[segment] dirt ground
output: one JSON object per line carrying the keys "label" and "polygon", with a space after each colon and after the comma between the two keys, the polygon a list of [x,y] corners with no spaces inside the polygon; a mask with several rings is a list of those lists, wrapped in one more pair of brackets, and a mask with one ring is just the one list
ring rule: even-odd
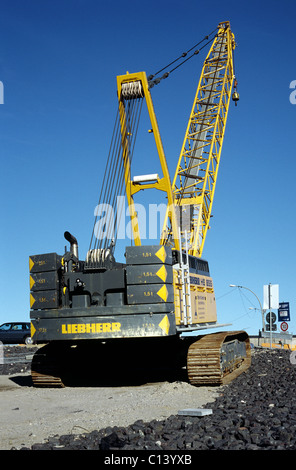
{"label": "dirt ground", "polygon": [[219,392],[219,388],[202,387],[195,387],[186,382],[180,381],[171,382],[165,381],[155,382],[138,385],[83,387],[73,387],[57,389],[36,388],[32,386],[31,378],[29,372],[12,375],[0,375],[0,414],[1,418],[0,439],[0,450],[19,449],[24,446],[28,447],[37,442],[45,442],[48,437],[56,435],[89,432],[111,426],[125,426],[133,423],[137,420],[149,421],[153,419],[162,419],[178,413],[179,410],[186,408],[202,408],[206,403],[214,401]]}

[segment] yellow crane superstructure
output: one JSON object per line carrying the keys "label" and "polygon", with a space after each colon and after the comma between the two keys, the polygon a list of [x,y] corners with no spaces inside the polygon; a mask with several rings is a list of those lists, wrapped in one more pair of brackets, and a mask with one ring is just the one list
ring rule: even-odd
{"label": "yellow crane superstructure", "polygon": [[[125,185],[132,226],[135,246],[141,245],[141,238],[134,198],[138,192],[148,189],[155,189],[166,192],[168,204],[160,244],[167,245],[199,258],[202,254],[210,219],[225,129],[234,80],[233,53],[235,46],[235,39],[228,21],[218,24],[218,30],[204,62],[173,181],[171,182],[166,159],[154,110],[148,82],[145,72],[124,75],[117,78],[117,89],[119,100],[119,112],[120,118],[122,155],[125,171]],[[155,141],[163,176],[153,173],[154,181],[134,181],[131,174],[130,149],[129,137],[131,133],[127,124],[130,120],[126,107],[126,102],[145,98]],[[183,324],[199,323],[202,316],[210,323],[216,320],[214,293],[212,280],[205,280],[207,296],[207,303],[201,301],[201,296],[191,295],[193,303],[205,304],[203,308],[195,307],[196,319],[192,313],[193,307],[189,301],[185,302],[189,290],[187,281],[187,292],[184,292],[185,276],[178,283],[177,275],[175,284],[176,302],[176,320]],[[202,288],[191,286],[192,291]],[[232,98],[238,99],[236,91]],[[201,310],[203,314],[197,315]]]}
{"label": "yellow crane superstructure", "polygon": [[[221,384],[231,380],[250,366],[250,347],[248,335],[243,331],[204,334],[207,329],[222,326],[218,324],[214,288],[207,261],[201,257],[210,220],[225,129],[231,96],[236,102],[239,98],[236,89],[232,95],[234,79],[233,56],[235,40],[228,21],[219,24],[203,66],[173,180],[171,180],[150,92],[151,88],[160,81],[153,76],[147,77],[145,72],[129,73],[117,77],[118,112],[99,200],[108,208],[114,207],[114,202],[122,192],[126,195],[129,209],[133,242],[131,246],[126,247],[126,264],[116,263],[114,256],[120,210],[118,206],[111,218],[106,217],[95,223],[89,250],[85,261],[79,261],[77,240],[67,231],[64,236],[70,244],[70,251],[61,256],[55,254],[37,255],[30,257],[31,308],[32,336],[34,343],[48,343],[34,357],[32,368],[33,383],[37,386],[63,386],[71,363],[77,364],[77,352],[101,351],[102,344],[109,344],[108,352],[118,350],[119,345],[131,351],[130,359],[141,358],[149,351],[149,361],[153,350],[158,362],[165,357],[173,365],[185,356],[188,378],[192,384]],[[150,189],[161,191],[168,200],[159,245],[142,245],[137,209],[136,197],[139,191]],[[132,160],[142,105],[146,102],[149,119],[149,131],[154,137],[161,172],[137,176],[132,175]],[[184,332],[195,332],[198,337],[183,337]],[[103,227],[104,238],[97,235]],[[75,348],[76,354],[74,363],[72,357]]]}

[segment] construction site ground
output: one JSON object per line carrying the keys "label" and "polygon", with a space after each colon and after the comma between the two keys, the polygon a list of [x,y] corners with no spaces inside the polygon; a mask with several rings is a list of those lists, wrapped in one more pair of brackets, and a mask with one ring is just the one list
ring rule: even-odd
{"label": "construction site ground", "polygon": [[[33,388],[30,376],[30,359],[25,363],[9,361],[0,366],[0,411],[1,415],[0,449],[49,450],[99,450],[122,451],[144,450],[149,452],[166,451],[185,452],[203,450],[296,450],[296,400],[294,391],[296,378],[294,352],[282,349],[253,348],[252,353],[252,363],[249,369],[227,385],[215,387],[194,387],[184,380],[169,380],[165,378],[141,383],[135,378],[133,382],[89,387],[73,387],[57,389]],[[188,408],[192,411],[201,408],[207,413],[199,415],[185,415],[178,412]]]}
{"label": "construction site ground", "polygon": [[[6,347],[5,349],[5,365],[0,366],[0,414],[1,418],[0,437],[0,450],[19,449],[23,447],[29,447],[37,442],[45,442],[51,436],[67,434],[79,434],[107,427],[118,426],[127,426],[138,420],[149,421],[156,419],[160,420],[176,414],[183,408],[200,408],[209,401],[214,401],[220,388],[200,387],[195,387],[183,380],[160,380],[138,383],[137,378],[123,385],[119,382],[109,386],[69,387],[57,389],[53,388],[33,388],[30,372],[30,358],[34,350],[26,347]],[[18,354],[25,358],[26,362],[16,362]]]}

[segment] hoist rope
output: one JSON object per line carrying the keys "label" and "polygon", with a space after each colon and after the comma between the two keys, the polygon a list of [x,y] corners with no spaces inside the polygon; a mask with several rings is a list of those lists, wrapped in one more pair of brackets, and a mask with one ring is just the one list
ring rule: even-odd
{"label": "hoist rope", "polygon": [[[132,99],[134,100],[123,101],[125,108],[125,135],[122,135],[122,131],[119,110],[117,112],[107,161],[95,218],[93,230],[90,243],[89,250],[105,250],[110,247],[111,239],[115,245],[118,234],[118,230],[120,221],[120,207],[118,207],[118,202],[117,197],[124,194],[123,190],[125,174],[124,173],[123,148],[122,142],[125,146],[126,156],[131,162],[133,154],[143,101],[142,99]],[[126,176],[130,181],[130,174]]]}

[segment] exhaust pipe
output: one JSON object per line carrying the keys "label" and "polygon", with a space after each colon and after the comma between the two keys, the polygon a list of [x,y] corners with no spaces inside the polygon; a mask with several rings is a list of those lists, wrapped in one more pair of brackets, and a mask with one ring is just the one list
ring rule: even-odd
{"label": "exhaust pipe", "polygon": [[66,231],[65,233],[64,231],[64,236],[66,240],[70,243],[70,250],[73,255],[78,259],[78,244],[77,240],[70,232]]}

